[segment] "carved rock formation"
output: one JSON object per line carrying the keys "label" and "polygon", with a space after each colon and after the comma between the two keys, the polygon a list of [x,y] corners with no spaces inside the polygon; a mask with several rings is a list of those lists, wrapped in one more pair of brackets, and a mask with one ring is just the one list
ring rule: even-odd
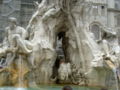
{"label": "carved rock formation", "polygon": [[[96,41],[93,33],[89,29],[89,23],[86,21],[89,17],[89,12],[91,8],[91,3],[88,4],[86,0],[57,0],[53,3],[47,3],[47,0],[43,0],[39,5],[38,3],[38,8],[30,20],[26,29],[26,31],[21,27],[16,26],[15,19],[11,19],[12,27],[10,25],[7,32],[9,32],[7,36],[13,37],[8,39],[3,44],[0,49],[1,62],[0,71],[0,85],[25,86],[33,86],[42,84],[57,83],[67,83],[81,85],[103,86],[107,86],[108,82],[106,80],[108,76],[114,69],[119,70],[119,66],[120,60],[119,61],[120,48],[118,44],[118,40],[116,34],[113,32],[108,30],[108,28],[102,28],[100,40]],[[61,42],[62,52],[61,56],[56,50],[57,46],[57,42]],[[119,75],[118,70],[116,76],[120,79],[120,75]],[[79,3],[79,8],[75,5]],[[78,8],[78,12],[76,12],[76,8]],[[15,32],[19,30],[21,32]]]}

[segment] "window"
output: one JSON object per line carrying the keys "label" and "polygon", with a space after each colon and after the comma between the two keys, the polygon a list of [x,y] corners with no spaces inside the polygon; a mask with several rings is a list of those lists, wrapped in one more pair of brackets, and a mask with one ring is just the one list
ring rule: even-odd
{"label": "window", "polygon": [[106,7],[102,5],[101,8],[101,15],[104,16],[105,16],[106,12]]}
{"label": "window", "polygon": [[93,15],[97,16],[98,14],[98,6],[92,6],[93,10]]}
{"label": "window", "polygon": [[118,40],[120,46],[120,29],[117,30]]}
{"label": "window", "polygon": [[105,7],[106,6],[101,6],[101,9],[104,9]]}
{"label": "window", "polygon": [[120,10],[120,0],[116,1],[115,2],[115,8]]}
{"label": "window", "polygon": [[3,2],[3,0],[0,0],[0,4],[4,3]]}
{"label": "window", "polygon": [[120,26],[120,15],[118,15],[116,19],[117,23],[116,22],[117,26]]}
{"label": "window", "polygon": [[91,31],[94,35],[95,39],[98,40],[100,39],[100,27],[96,24],[95,24],[91,26]]}

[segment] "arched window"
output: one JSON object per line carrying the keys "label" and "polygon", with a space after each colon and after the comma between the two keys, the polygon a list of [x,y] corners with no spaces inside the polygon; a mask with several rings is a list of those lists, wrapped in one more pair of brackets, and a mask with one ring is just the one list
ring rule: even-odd
{"label": "arched window", "polygon": [[120,43],[120,29],[117,30],[118,39],[119,45]]}
{"label": "arched window", "polygon": [[117,14],[116,21],[116,26],[118,26],[119,28],[120,24],[120,13],[118,16]]}
{"label": "arched window", "polygon": [[91,32],[94,34],[95,40],[99,40],[100,38],[100,29],[99,25],[95,24],[94,23],[91,27]]}

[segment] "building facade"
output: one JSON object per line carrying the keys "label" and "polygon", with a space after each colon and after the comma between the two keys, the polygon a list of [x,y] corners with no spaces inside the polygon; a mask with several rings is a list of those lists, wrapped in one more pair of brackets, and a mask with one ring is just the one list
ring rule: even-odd
{"label": "building facade", "polygon": [[[90,30],[92,30],[94,34],[95,32],[95,36],[98,40],[100,37],[100,31],[102,25],[102,27],[106,27],[106,26],[117,32],[118,32],[118,36],[120,40],[120,0],[85,0],[86,3],[91,3],[92,5],[92,7],[89,13],[90,19],[89,17]],[[25,28],[27,25],[30,18],[34,12],[35,10],[34,1],[42,2],[40,1],[42,0],[0,0],[0,33],[1,31],[0,36],[0,41],[2,41],[4,36],[4,31],[5,27],[9,24],[7,23],[8,21],[8,17],[12,16],[17,18],[18,20],[18,24]],[[48,0],[51,2],[52,2],[52,0]]]}
{"label": "building facade", "polygon": [[25,28],[27,26],[28,22],[35,10],[34,2],[37,1],[38,1],[40,4],[41,0],[0,0],[0,33],[1,31],[0,38],[0,43],[3,39],[4,35],[4,30],[7,25],[8,27],[8,19],[9,17],[13,17],[17,18],[18,22],[19,25]]}

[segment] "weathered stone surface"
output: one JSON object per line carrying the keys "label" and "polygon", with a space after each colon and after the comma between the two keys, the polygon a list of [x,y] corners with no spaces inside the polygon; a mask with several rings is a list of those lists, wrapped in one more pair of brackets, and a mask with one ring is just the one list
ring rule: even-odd
{"label": "weathered stone surface", "polygon": [[[118,39],[116,33],[110,28],[105,25],[106,22],[103,23],[104,25],[101,25],[100,17],[96,22],[94,19],[96,14],[98,16],[102,14],[96,13],[90,13],[97,7],[93,7],[92,4],[85,0],[57,0],[52,3],[48,3],[47,0],[43,0],[39,5],[38,3],[37,9],[30,20],[26,29],[16,25],[16,18],[10,18],[10,26],[6,28],[7,32],[6,38],[1,46],[0,50],[1,62],[1,72],[0,77],[1,80],[0,85],[7,85],[6,80],[10,79],[10,85],[23,87],[26,86],[34,86],[42,84],[59,83],[67,83],[80,85],[103,86],[107,86],[112,84],[107,81],[110,73],[114,79],[110,81],[116,82],[112,86],[119,84],[119,76],[120,62],[119,58],[120,52],[120,48],[118,43]],[[98,30],[98,33],[90,31],[90,27],[92,21],[92,25],[98,25],[91,28]],[[62,48],[63,54],[57,53],[56,49]],[[57,47],[57,42],[61,42],[63,46]],[[3,81],[2,77],[5,73],[5,76]],[[10,74],[7,75],[5,71]],[[89,14],[95,14],[92,16]],[[98,0],[93,0],[96,2]],[[99,25],[101,26],[99,29]]]}

